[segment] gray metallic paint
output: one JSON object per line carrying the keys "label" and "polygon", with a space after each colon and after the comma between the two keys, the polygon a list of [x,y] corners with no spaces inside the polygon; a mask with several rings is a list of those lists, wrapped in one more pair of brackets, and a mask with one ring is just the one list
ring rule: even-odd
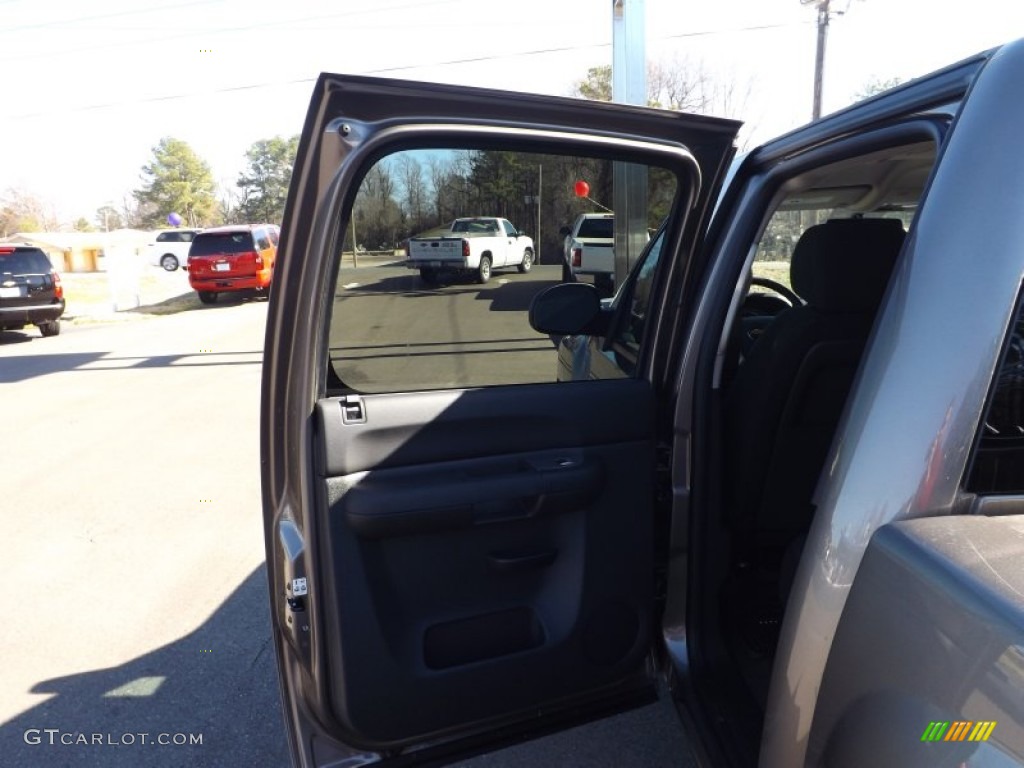
{"label": "gray metallic paint", "polygon": [[1024,270],[1024,158],[1019,140],[1024,131],[1024,102],[1018,97],[1024,77],[1024,41],[999,49],[975,81],[949,138],[896,273],[818,490],[816,515],[790,597],[776,657],[760,760],[762,768],[822,764],[822,752],[807,750],[823,672],[849,591],[870,537],[881,525],[901,519],[951,513],[960,494],[960,483]]}
{"label": "gray metallic paint", "polygon": [[[811,761],[837,768],[869,764],[882,768],[927,768],[962,765],[964,760],[1001,756],[999,765],[1020,764],[1024,749],[1024,723],[1019,719],[1024,702],[1024,540],[1024,516],[1005,517],[949,516],[908,520],[883,526],[872,538],[847,602],[825,673],[810,739]],[[930,721],[993,721],[997,723],[987,743],[921,742],[922,734]]]}

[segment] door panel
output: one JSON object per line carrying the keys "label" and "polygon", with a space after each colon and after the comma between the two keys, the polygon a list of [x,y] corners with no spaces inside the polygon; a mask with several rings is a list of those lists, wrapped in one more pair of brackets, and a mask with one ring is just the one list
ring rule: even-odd
{"label": "door panel", "polygon": [[[416,221],[417,231],[463,215],[498,215],[543,190],[545,201],[567,200],[574,180],[618,161],[649,166],[649,218],[668,220],[666,252],[685,263],[695,247],[739,124],[730,121],[613,105],[440,85],[323,75],[316,86],[293,170],[268,314],[261,416],[263,506],[274,639],[293,760],[302,765],[450,758],[493,741],[563,726],[636,703],[653,692],[646,663],[652,639],[655,576],[653,490],[656,394],[647,379],[557,384],[556,340],[532,330],[525,320],[530,297],[558,280],[561,272],[541,263],[527,275],[508,272],[484,286],[436,274],[441,265],[405,264],[393,248],[419,232],[400,231],[393,174],[401,171],[405,198],[416,187],[417,167],[437,171],[436,222]],[[381,261],[362,257],[365,238]]]}
{"label": "door panel", "polygon": [[[382,748],[460,725],[521,713],[538,701],[551,701],[613,685],[648,686],[643,667],[650,637],[652,597],[651,434],[653,399],[645,382],[625,381],[610,383],[486,389],[466,392],[368,396],[362,399],[366,422],[345,424],[341,399],[325,399],[317,405],[318,448],[324,459],[318,495],[325,510],[320,581],[325,584],[331,708],[337,722],[363,742]],[[529,418],[517,420],[524,402],[531,402]],[[331,450],[345,443],[350,451]]]}
{"label": "door panel", "polygon": [[1024,765],[1024,701],[1024,516],[997,517],[967,516],[910,520],[883,526],[874,534],[857,573],[827,663],[808,748],[808,765],[849,766],[866,764],[904,768],[971,765]]}

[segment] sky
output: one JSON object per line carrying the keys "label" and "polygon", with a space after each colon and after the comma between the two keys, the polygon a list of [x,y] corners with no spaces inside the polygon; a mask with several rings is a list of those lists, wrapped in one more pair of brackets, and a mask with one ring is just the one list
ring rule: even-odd
{"label": "sky", "polygon": [[[4,72],[0,113],[0,195],[12,187],[36,195],[65,223],[83,216],[92,221],[99,206],[120,202],[141,184],[140,172],[161,137],[184,139],[211,166],[216,183],[231,189],[245,164],[244,153],[256,140],[300,132],[315,78],[323,71],[459,84],[567,96],[590,67],[612,63],[612,3],[608,0],[303,0],[94,0],[90,3],[49,0],[0,0],[0,72]],[[745,120],[741,141],[748,148],[810,120],[816,35],[816,8],[794,0],[643,0],[647,59],[701,68],[735,93],[729,116]],[[910,79],[1024,35],[1024,1],[980,0],[954,5],[925,0],[833,0],[826,54],[823,103],[825,113],[847,106],[871,80]]]}

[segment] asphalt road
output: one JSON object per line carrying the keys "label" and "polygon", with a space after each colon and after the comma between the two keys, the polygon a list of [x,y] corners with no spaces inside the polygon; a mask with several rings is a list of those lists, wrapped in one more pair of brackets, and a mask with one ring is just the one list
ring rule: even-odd
{"label": "asphalt road", "polygon": [[0,702],[0,764],[14,766],[89,766],[276,765],[287,761],[270,640],[260,520],[258,409],[265,303],[233,304],[178,315],[80,327],[66,324],[61,336],[42,339],[36,330],[0,333],[0,423],[0,483],[6,543],[0,576],[9,586],[0,636],[4,656]]}
{"label": "asphalt road", "polygon": [[[0,764],[16,766],[274,766],[288,763],[270,639],[260,515],[258,409],[265,303],[231,301],[208,308],[122,322],[66,326],[60,336],[43,340],[35,329],[0,333],[0,486],[6,545],[0,575],[8,586],[0,643],[5,655],[0,693]],[[666,702],[468,761],[464,766],[506,768],[524,765],[685,766],[693,762],[670,705]],[[517,337],[526,318],[520,310],[495,310],[495,302],[472,298],[480,320],[474,334]],[[454,286],[469,296],[508,295],[507,284],[539,280],[533,272],[483,286]],[[554,365],[552,341],[535,334],[524,359]],[[405,280],[415,276],[383,268],[359,270],[363,287],[393,277]],[[368,298],[360,308],[371,317],[390,318],[385,298]],[[451,301],[442,287],[422,322]]]}
{"label": "asphalt road", "polygon": [[339,377],[353,388],[368,392],[528,383],[555,380],[557,364],[554,340],[531,329],[526,316],[533,296],[560,281],[560,266],[537,266],[525,275],[513,269],[496,270],[487,284],[479,285],[471,278],[448,275],[439,284],[425,285],[417,272],[397,265],[355,269],[345,265],[339,278],[331,329],[331,351]]}

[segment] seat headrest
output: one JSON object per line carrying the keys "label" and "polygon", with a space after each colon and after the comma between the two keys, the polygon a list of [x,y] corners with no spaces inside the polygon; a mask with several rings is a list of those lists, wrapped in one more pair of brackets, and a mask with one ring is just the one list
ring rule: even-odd
{"label": "seat headrest", "polygon": [[880,303],[905,237],[902,223],[896,219],[834,219],[807,229],[796,244],[791,261],[791,284],[794,291],[810,305],[824,312],[849,313],[873,313]]}

